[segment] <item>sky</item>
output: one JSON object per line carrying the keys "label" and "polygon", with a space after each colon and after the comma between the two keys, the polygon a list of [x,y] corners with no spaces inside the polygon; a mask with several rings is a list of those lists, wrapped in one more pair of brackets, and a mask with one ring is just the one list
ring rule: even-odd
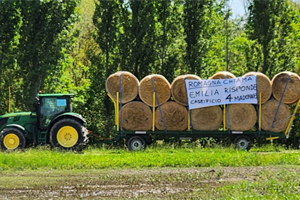
{"label": "sky", "polygon": [[244,2],[245,4],[246,0],[229,0],[229,3],[228,4],[231,9],[231,10],[233,14],[233,16],[231,17],[236,18],[238,16],[243,16],[245,13]]}

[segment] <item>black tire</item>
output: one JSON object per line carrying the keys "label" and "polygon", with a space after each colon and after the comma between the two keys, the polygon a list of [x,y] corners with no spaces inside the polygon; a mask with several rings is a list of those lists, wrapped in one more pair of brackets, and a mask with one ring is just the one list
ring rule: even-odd
{"label": "black tire", "polygon": [[51,127],[50,132],[49,138],[51,146],[56,148],[69,150],[80,151],[86,146],[88,141],[87,134],[87,130],[82,124],[77,121],[73,119],[71,119],[66,118],[58,121]]}
{"label": "black tire", "polygon": [[234,140],[235,147],[241,150],[245,150],[249,151],[251,149],[252,145],[252,140],[247,136],[237,136]]}
{"label": "black tire", "polygon": [[129,151],[140,151],[146,148],[146,143],[144,139],[142,137],[138,136],[134,136],[130,137],[127,141],[127,147]]}
{"label": "black tire", "polygon": [[26,140],[24,135],[19,129],[13,128],[6,128],[2,130],[0,134],[0,149],[3,151],[9,150],[24,149],[24,148],[26,144]]}

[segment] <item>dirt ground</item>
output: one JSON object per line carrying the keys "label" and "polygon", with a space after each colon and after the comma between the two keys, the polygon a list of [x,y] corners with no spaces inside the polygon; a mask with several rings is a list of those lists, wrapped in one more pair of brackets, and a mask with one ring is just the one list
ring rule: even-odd
{"label": "dirt ground", "polygon": [[[51,170],[49,171],[20,171],[16,172],[8,171],[0,172],[0,199],[191,199],[191,194],[196,194],[201,195],[201,190],[210,189],[226,185],[239,183],[243,181],[252,182],[265,178],[261,174],[278,171],[278,167],[216,167],[214,168],[173,168],[141,169],[101,170],[97,169],[93,170],[77,171],[72,170],[68,171]],[[293,171],[299,174],[300,168],[296,167],[286,169],[282,166],[280,170],[286,170]]]}

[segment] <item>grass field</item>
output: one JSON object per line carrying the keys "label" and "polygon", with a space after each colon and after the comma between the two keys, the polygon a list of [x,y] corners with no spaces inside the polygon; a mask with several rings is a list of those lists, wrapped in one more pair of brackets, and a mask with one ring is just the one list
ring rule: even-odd
{"label": "grass field", "polygon": [[280,147],[267,146],[260,148],[252,148],[250,152],[242,151],[231,148],[214,147],[210,148],[201,148],[190,145],[185,145],[178,147],[171,145],[162,145],[146,149],[141,152],[129,152],[123,148],[94,148],[90,147],[80,153],[66,152],[51,150],[46,147],[30,149],[20,152],[0,152],[0,199],[47,199],[51,198],[62,199],[86,198],[91,199],[175,199],[300,199],[300,153],[296,150],[286,150]]}
{"label": "grass field", "polygon": [[66,152],[51,150],[45,147],[34,149],[29,149],[19,152],[10,152],[0,153],[0,170],[18,170],[55,169],[59,170],[82,169],[105,169],[134,168],[167,167],[214,167],[218,166],[223,167],[258,166],[291,165],[300,165],[300,155],[298,151],[292,150],[286,150],[282,148],[268,146],[261,148],[252,148],[250,152],[238,150],[233,148],[224,148],[220,147],[206,148],[199,148],[191,146],[187,146],[175,147],[171,145],[162,145],[157,147],[148,148],[144,151],[138,152],[130,152],[124,148],[120,149],[116,148],[112,149],[104,148],[88,148],[80,153]]}

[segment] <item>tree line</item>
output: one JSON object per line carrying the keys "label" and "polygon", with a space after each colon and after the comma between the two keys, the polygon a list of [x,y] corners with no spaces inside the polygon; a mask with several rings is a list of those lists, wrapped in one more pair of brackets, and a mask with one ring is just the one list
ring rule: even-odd
{"label": "tree line", "polygon": [[2,113],[30,110],[33,99],[38,90],[48,93],[75,93],[73,104],[74,111],[82,114],[88,120],[90,129],[100,131],[102,135],[108,135],[112,130],[113,104],[106,94],[105,87],[105,80],[111,74],[117,71],[130,71],[140,80],[146,75],[155,73],[164,75],[171,83],[176,76],[188,73],[195,74],[204,79],[219,71],[229,71],[240,77],[248,71],[261,71],[271,78],[277,73],[288,69],[299,74],[300,62],[300,8],[299,4],[289,0],[247,0],[247,15],[234,18],[231,11],[228,7],[228,0],[154,0],[150,1],[130,0],[64,0],[58,1],[44,0],[32,1],[10,0],[0,0],[0,88],[1,92],[0,101],[0,109]]}

